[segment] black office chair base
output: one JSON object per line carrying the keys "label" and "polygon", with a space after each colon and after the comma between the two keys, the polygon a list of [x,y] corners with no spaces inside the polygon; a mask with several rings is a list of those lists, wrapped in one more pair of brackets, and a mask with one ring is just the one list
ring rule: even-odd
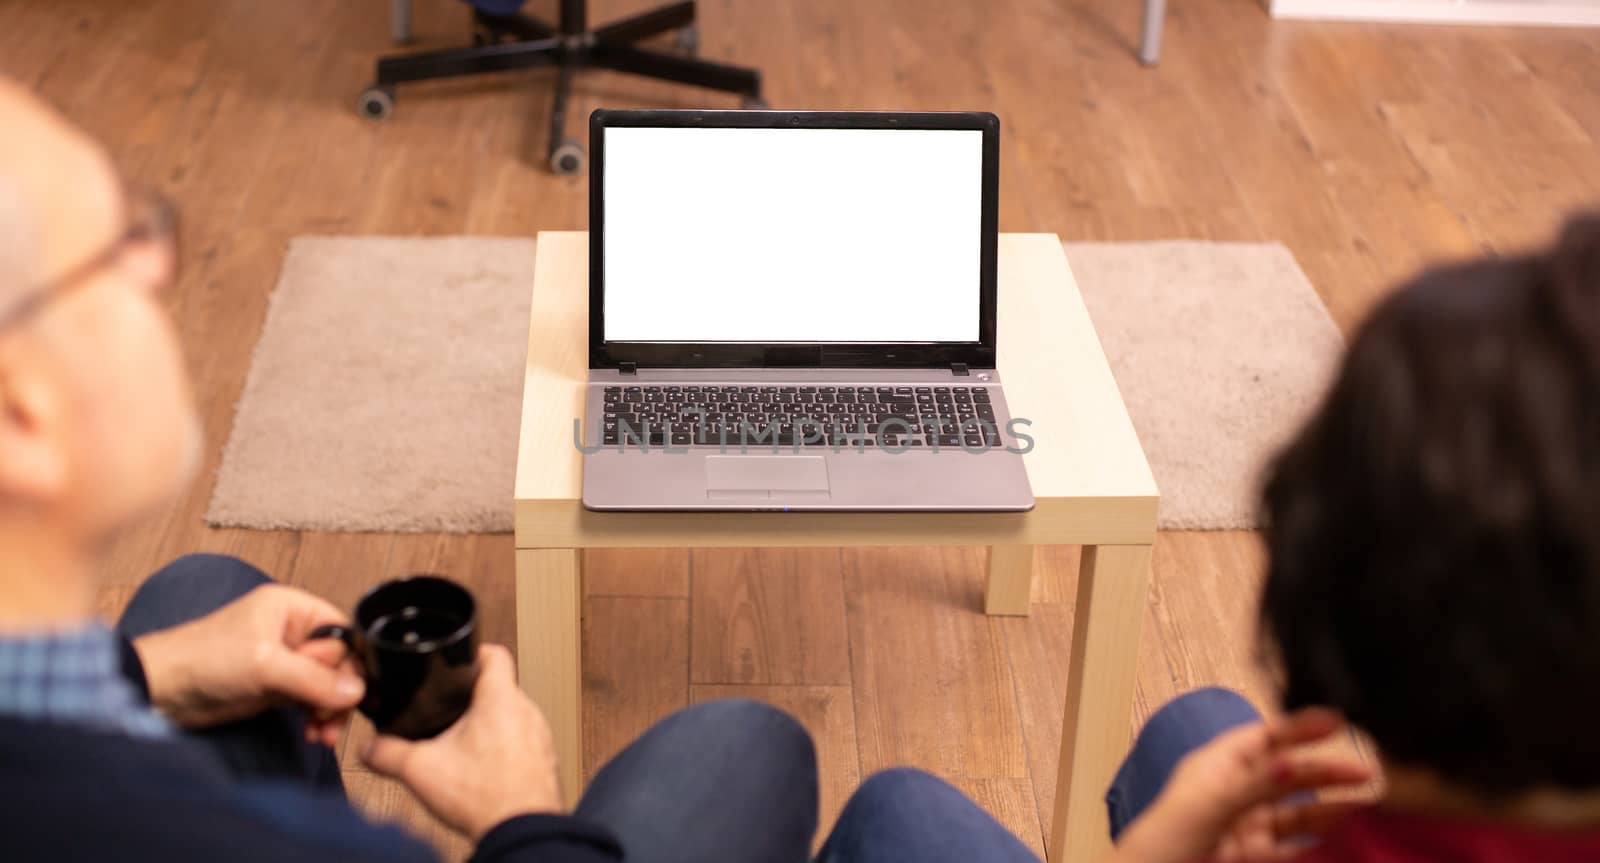
{"label": "black office chair base", "polygon": [[[761,76],[757,70],[698,59],[699,35],[694,25],[695,2],[685,0],[590,30],[586,24],[586,0],[561,0],[559,28],[525,15],[495,16],[474,12],[474,43],[473,47],[380,58],[376,67],[376,82],[361,94],[357,110],[371,120],[386,120],[394,110],[396,85],[408,82],[554,65],[558,71],[550,118],[548,154],[551,169],[557,174],[578,174],[586,162],[582,144],[566,136],[566,113],[575,72],[584,67],[603,68],[740,95],[743,108],[768,108],[761,96]],[[676,30],[676,53],[640,48],[635,43],[654,36]]]}

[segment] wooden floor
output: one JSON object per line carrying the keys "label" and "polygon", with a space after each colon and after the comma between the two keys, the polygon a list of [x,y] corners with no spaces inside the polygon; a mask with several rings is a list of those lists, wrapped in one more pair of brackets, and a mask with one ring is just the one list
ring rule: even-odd
{"label": "wooden floor", "polygon": [[[1001,230],[1057,232],[1074,241],[1181,237],[1286,242],[1346,329],[1392,281],[1437,256],[1513,249],[1545,237],[1564,211],[1600,199],[1600,32],[1272,23],[1254,0],[1177,0],[1172,6],[1162,67],[1144,70],[1130,57],[1140,4],[1126,0],[708,0],[701,4],[704,55],[761,66],[777,108],[989,108],[1004,122]],[[585,227],[586,181],[553,177],[542,168],[550,72],[403,88],[395,118],[381,126],[357,119],[352,106],[387,43],[386,0],[172,0],[121,4],[91,0],[0,0],[0,71],[38,89],[113,149],[129,178],[165,192],[182,206],[185,274],[169,301],[186,344],[211,443],[204,476],[179,506],[115,547],[102,606],[113,614],[146,571],[189,550],[229,551],[343,604],[386,575],[428,568],[470,581],[484,598],[490,639],[513,639],[511,538],[209,531],[199,520],[288,238],[302,233],[509,234]],[[821,755],[825,825],[861,778],[889,765],[918,764],[956,782],[1035,848],[1049,827],[1077,552],[1043,549],[1032,617],[994,620],[981,615],[982,562],[975,550],[593,553],[584,609],[586,769],[591,771],[657,717],[691,702],[738,694],[789,708],[814,731]],[[1242,687],[1263,704],[1271,692],[1255,665],[1250,616],[1262,556],[1249,533],[1161,535],[1139,669],[1139,717],[1175,693],[1205,683]],[[582,75],[572,117],[606,106],[733,107],[733,99],[604,73]],[[347,756],[346,777],[369,810],[412,823],[456,856],[463,846]],[[460,44],[468,32],[457,2],[420,0],[416,26],[423,46]],[[596,21],[647,6],[649,2],[594,2]]]}

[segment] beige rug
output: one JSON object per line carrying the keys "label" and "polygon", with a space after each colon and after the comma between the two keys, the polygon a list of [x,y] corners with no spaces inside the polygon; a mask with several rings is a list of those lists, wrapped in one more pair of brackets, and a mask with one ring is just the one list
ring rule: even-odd
{"label": "beige rug", "polygon": [[1342,349],[1342,336],[1288,249],[1278,244],[1160,242],[1119,244],[1065,244],[1067,255],[1161,492],[1158,526],[1168,529],[1225,529],[1257,526],[1256,497],[1261,469],[1319,399]]}
{"label": "beige rug", "polygon": [[[291,244],[225,450],[207,518],[214,525],[282,529],[483,532],[508,531],[534,247],[532,240],[500,238],[305,237]],[[1259,467],[1320,392],[1341,338],[1292,256],[1280,245],[1182,243],[1066,245],[1067,252],[1162,491],[1161,526],[1215,529],[1255,525],[1253,498]]]}
{"label": "beige rug", "polygon": [[354,531],[508,532],[535,248],[532,240],[501,238],[301,237],[290,245],[226,446],[206,520],[217,526]]}

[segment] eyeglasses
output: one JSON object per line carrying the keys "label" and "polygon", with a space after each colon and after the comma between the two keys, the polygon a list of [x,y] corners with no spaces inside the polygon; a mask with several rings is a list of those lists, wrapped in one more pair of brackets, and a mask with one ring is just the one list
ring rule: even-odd
{"label": "eyeglasses", "polygon": [[35,314],[52,300],[65,295],[104,269],[118,262],[129,250],[148,249],[160,254],[162,269],[151,288],[164,286],[172,280],[177,259],[177,221],[175,208],[165,199],[150,193],[129,193],[129,215],[127,226],[119,236],[104,248],[57,278],[29,290],[22,299],[7,309],[0,310],[0,331],[4,331]]}

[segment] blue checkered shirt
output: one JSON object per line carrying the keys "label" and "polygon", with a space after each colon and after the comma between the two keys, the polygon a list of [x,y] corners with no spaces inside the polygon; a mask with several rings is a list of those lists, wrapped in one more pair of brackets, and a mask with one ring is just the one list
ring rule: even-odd
{"label": "blue checkered shirt", "polygon": [[121,654],[117,636],[100,624],[92,624],[79,629],[22,636],[0,637],[0,717],[67,724],[146,738],[168,736],[172,729],[166,719],[152,709],[121,670]]}

